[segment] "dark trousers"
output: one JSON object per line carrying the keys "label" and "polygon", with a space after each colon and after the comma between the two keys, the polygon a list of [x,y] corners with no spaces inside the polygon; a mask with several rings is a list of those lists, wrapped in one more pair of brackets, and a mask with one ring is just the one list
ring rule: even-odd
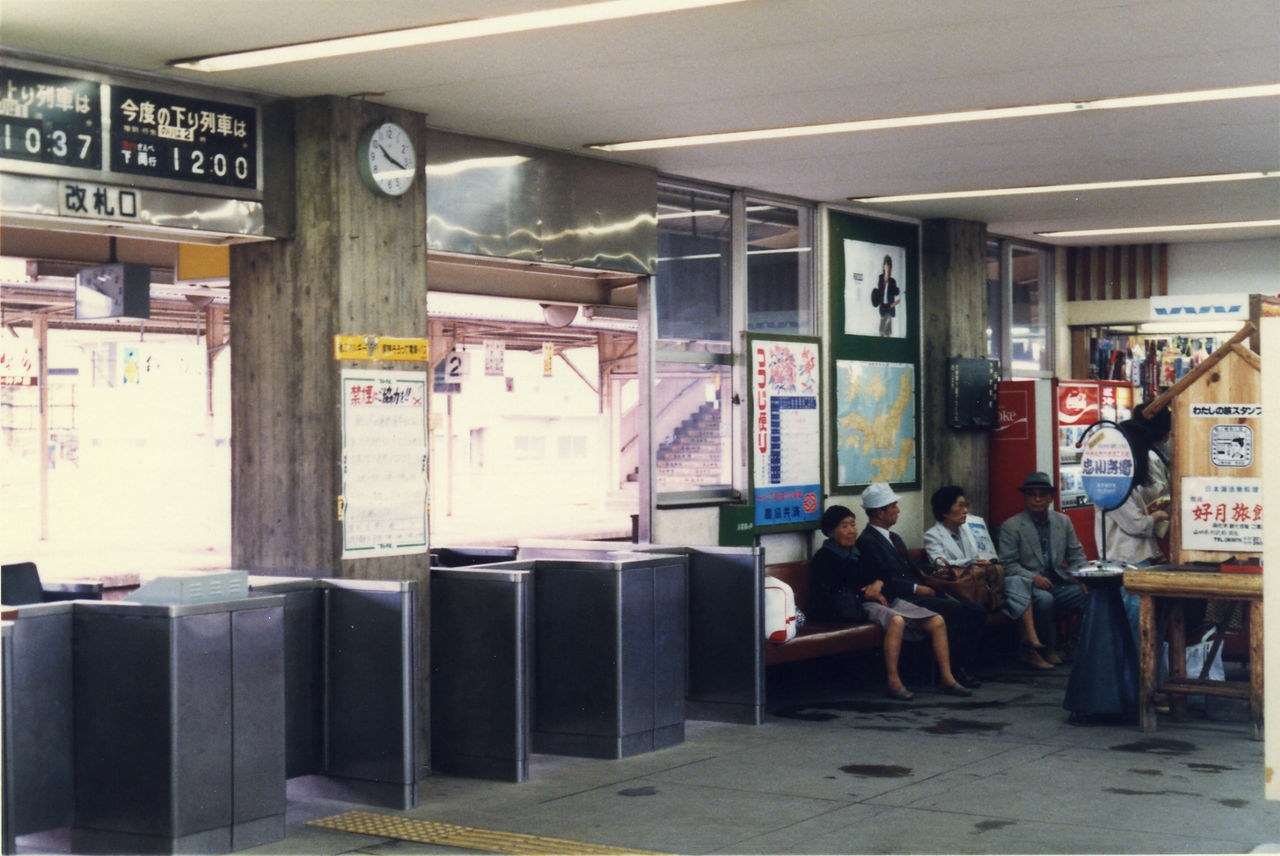
{"label": "dark trousers", "polygon": [[904,599],[939,614],[945,620],[951,661],[954,666],[969,669],[973,668],[981,634],[985,624],[985,610],[978,604],[952,597],[912,594]]}

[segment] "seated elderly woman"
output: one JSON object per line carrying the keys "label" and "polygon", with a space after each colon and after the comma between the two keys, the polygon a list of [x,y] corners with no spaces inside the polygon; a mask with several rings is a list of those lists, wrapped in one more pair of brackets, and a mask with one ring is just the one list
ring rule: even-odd
{"label": "seated elderly woman", "polygon": [[[931,566],[959,568],[974,565],[986,567],[994,564],[995,555],[988,544],[986,552],[979,548],[971,529],[966,523],[969,517],[967,500],[961,487],[953,485],[940,488],[931,496],[931,507],[937,523],[924,534],[924,549]],[[1016,624],[1020,641],[1018,658],[1023,663],[1039,669],[1053,669],[1055,665],[1040,652],[1047,650],[1039,639],[1034,622],[1034,614],[1031,608],[1031,579],[1022,577],[1004,577],[1001,581],[1003,602],[998,608]]]}
{"label": "seated elderly woman", "polygon": [[879,625],[884,632],[883,650],[890,697],[903,700],[914,699],[914,694],[904,686],[898,671],[898,663],[903,639],[914,640],[930,637],[941,679],[943,692],[970,697],[971,691],[959,683],[951,672],[949,649],[944,618],[929,610],[901,599],[888,600],[881,592],[884,584],[860,557],[855,545],[858,533],[854,512],[846,506],[836,505],[826,509],[821,519],[821,528],[827,539],[810,560],[812,593],[810,612],[817,618],[830,621],[853,621],[868,620]]}

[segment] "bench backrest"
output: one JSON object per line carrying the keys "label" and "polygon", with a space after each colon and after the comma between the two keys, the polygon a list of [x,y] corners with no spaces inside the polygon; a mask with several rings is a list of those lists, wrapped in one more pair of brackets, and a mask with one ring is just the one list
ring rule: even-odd
{"label": "bench backrest", "polygon": [[809,562],[804,560],[772,564],[767,565],[765,571],[767,576],[773,577],[786,583],[792,588],[796,607],[802,611],[807,612],[810,606],[810,575]]}

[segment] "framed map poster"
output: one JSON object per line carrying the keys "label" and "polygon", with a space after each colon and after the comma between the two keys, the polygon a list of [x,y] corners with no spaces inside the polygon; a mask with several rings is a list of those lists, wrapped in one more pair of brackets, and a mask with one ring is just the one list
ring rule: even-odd
{"label": "framed map poster", "polygon": [[852,493],[873,482],[883,481],[897,487],[919,487],[918,442],[920,427],[920,381],[919,226],[914,223],[876,218],[830,209],[826,211],[827,239],[827,280],[830,332],[831,405],[829,410],[831,477],[831,491]]}
{"label": "framed map poster", "polygon": [[772,336],[748,336],[750,405],[751,495],[754,508],[754,526],[756,533],[816,528],[822,514],[821,409],[820,345],[818,337]]}

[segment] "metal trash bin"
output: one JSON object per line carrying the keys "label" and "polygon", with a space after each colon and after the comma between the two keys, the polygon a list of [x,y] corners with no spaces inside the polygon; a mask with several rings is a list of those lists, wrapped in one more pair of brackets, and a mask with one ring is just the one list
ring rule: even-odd
{"label": "metal trash bin", "polygon": [[509,567],[500,570],[463,567],[431,569],[431,673],[432,759],[434,769],[440,773],[515,782],[528,780],[533,690],[533,595],[532,570]]}
{"label": "metal trash bin", "polygon": [[75,807],[71,846],[78,852],[226,852],[284,839],[285,827],[283,644],[283,597],[260,597],[169,606],[128,602],[78,602],[74,612]]}

